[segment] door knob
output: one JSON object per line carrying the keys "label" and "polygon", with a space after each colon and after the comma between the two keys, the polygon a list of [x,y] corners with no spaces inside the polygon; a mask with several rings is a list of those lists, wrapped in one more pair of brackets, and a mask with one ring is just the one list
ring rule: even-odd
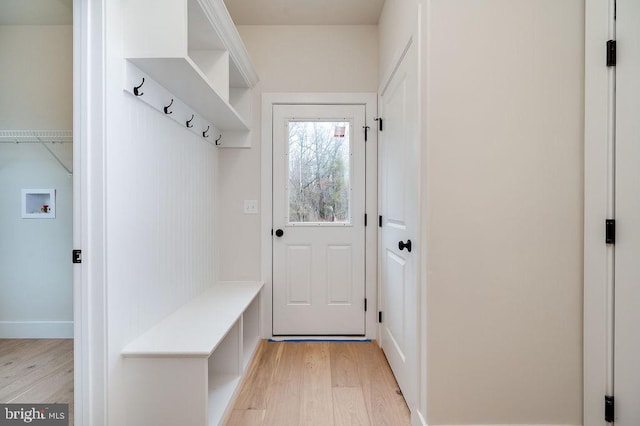
{"label": "door knob", "polygon": [[282,229],[278,229],[275,231],[275,235],[278,237],[282,237],[284,235],[284,231]]}
{"label": "door knob", "polygon": [[402,241],[401,240],[398,244],[399,250],[402,250],[406,248],[408,252],[411,252],[412,248],[412,245],[411,240],[407,240],[406,244]]}

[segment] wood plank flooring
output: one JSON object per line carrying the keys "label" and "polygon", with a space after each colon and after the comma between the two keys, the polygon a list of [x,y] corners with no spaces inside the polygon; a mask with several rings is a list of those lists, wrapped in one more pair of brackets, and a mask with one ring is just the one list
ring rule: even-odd
{"label": "wood plank flooring", "polygon": [[[375,342],[262,342],[225,424],[242,426],[275,425],[279,426],[294,425],[334,426],[351,425],[386,425],[401,426],[410,424],[409,411],[383,354]],[[68,403],[70,410],[70,425],[73,425],[73,341],[66,339],[0,339],[0,403]]]}
{"label": "wood plank flooring", "polygon": [[263,341],[243,383],[225,424],[229,426],[262,426],[311,425],[317,426],[384,425],[402,426],[410,424],[410,414],[386,359],[377,344],[370,342],[271,342]]}
{"label": "wood plank flooring", "polygon": [[69,403],[69,425],[73,425],[73,388],[74,384],[73,347],[73,339],[0,339],[0,403]]}

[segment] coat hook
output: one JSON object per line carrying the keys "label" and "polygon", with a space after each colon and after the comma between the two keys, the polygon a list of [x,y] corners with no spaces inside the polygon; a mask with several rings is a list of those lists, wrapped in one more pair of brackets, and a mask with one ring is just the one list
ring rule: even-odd
{"label": "coat hook", "polygon": [[215,140],[215,144],[216,146],[220,146],[222,144],[218,142],[220,141],[222,137],[221,133],[218,138]]}
{"label": "coat hook", "polygon": [[145,93],[139,91],[139,90],[143,85],[145,81],[145,79],[143,76],[141,84],[139,86],[135,86],[133,89],[134,95],[137,96],[141,96]]}
{"label": "coat hook", "polygon": [[170,104],[166,106],[164,106],[164,113],[167,114],[172,114],[173,111],[168,111],[169,107],[173,104],[174,100],[172,97]]}
{"label": "coat hook", "polygon": [[202,132],[202,134],[204,138],[208,138],[210,136],[208,135],[207,134],[208,130],[209,132],[210,126],[208,126],[207,129]]}
{"label": "coat hook", "polygon": [[194,126],[190,124],[192,122],[194,118],[194,114],[193,113],[191,119],[187,120],[186,122],[186,126],[187,128],[191,128]]}

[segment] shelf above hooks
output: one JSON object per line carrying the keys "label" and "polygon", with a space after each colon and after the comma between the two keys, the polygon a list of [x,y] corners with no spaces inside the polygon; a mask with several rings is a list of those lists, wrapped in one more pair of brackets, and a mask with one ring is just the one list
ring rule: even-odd
{"label": "shelf above hooks", "polygon": [[[126,3],[124,14],[124,57],[127,63],[128,75],[135,69],[135,75],[127,77],[125,90],[183,125],[205,138],[211,134],[212,143],[216,134],[224,134],[224,143],[218,138],[216,146],[227,148],[247,148],[251,147],[250,128],[252,121],[251,107],[252,101],[251,92],[259,80],[247,52],[228,12],[223,0],[176,0],[171,2],[171,7],[158,9],[155,0],[137,0]],[[156,87],[162,88],[162,97],[156,94]],[[185,106],[187,111],[180,112],[181,105]],[[151,9],[155,10],[153,14],[146,13]],[[205,132],[209,125],[212,132]],[[175,104],[170,103],[175,98]]]}

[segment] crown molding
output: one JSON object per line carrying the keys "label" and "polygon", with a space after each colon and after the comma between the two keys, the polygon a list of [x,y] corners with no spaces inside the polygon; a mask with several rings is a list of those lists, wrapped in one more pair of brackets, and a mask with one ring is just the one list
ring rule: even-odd
{"label": "crown molding", "polygon": [[202,8],[229,54],[231,60],[235,65],[248,88],[252,88],[258,83],[259,79],[248,53],[233,22],[223,1],[224,0],[197,0]]}

